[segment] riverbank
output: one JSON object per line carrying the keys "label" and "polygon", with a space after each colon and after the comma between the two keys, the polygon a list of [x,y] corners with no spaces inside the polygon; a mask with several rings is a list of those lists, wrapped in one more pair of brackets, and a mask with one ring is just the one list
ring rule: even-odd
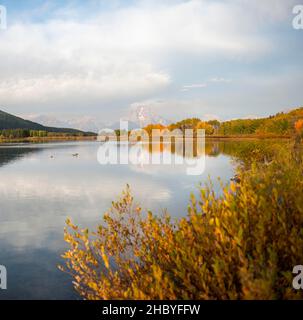
{"label": "riverbank", "polygon": [[97,136],[50,136],[46,137],[34,137],[20,138],[16,138],[6,139],[0,138],[0,144],[13,143],[40,143],[53,142],[74,141],[93,141],[97,140]]}
{"label": "riverbank", "polygon": [[226,140],[230,139],[233,140],[250,140],[248,139],[254,140],[258,139],[262,140],[269,139],[289,139],[293,138],[289,135],[230,135],[226,136],[218,135],[214,135],[210,136],[207,136],[204,138],[208,139],[212,139],[221,140],[219,139]]}
{"label": "riverbank", "polygon": [[[236,141],[243,140],[280,140],[278,139],[284,140],[288,140],[292,138],[292,136],[290,135],[230,135],[226,136],[220,135],[208,135],[204,137],[207,140],[232,140]],[[108,136],[106,137],[99,137],[99,139],[98,140],[103,142],[106,141],[114,141],[123,142],[128,141],[133,142],[137,141],[137,136],[134,136],[130,138],[126,136]],[[193,138],[189,137],[185,137],[184,139],[189,140],[193,140],[191,139],[197,140],[197,137],[194,136]],[[139,141],[149,142],[152,137],[148,138],[150,139],[144,138]],[[158,141],[162,136],[155,136],[155,141]],[[198,136],[201,140],[204,136]],[[174,137],[173,133],[171,137]]]}
{"label": "riverbank", "polygon": [[[98,137],[97,136],[58,136],[38,137],[16,138],[12,138],[8,139],[0,138],[0,144],[13,143],[41,143],[50,142],[73,141],[96,141]],[[252,140],[279,139],[283,139],[287,140],[293,138],[289,135],[226,135],[228,136],[220,135],[209,135],[204,137],[207,140]],[[110,141],[126,141],[128,140],[121,137],[108,137]]]}

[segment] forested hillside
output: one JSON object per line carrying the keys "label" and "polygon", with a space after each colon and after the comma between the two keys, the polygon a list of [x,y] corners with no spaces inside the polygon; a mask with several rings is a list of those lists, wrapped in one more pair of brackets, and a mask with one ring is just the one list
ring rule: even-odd
{"label": "forested hillside", "polygon": [[16,138],[20,138],[36,136],[40,136],[40,137],[48,135],[49,133],[54,134],[62,134],[83,135],[92,135],[92,133],[83,132],[79,130],[68,128],[63,128],[47,127],[37,123],[23,119],[0,110],[0,135],[4,137]]}
{"label": "forested hillside", "polygon": [[[198,118],[190,118],[171,124],[167,128],[170,130],[179,129],[183,131],[186,129],[205,129],[206,136],[244,136],[248,135],[259,136],[291,136],[295,134],[295,124],[303,119],[303,107],[296,109],[286,113],[281,112],[266,118],[248,119],[240,119],[225,121],[221,122],[217,120],[203,121]],[[152,124],[144,128],[150,133],[153,128],[160,129],[164,129],[163,125]]]}

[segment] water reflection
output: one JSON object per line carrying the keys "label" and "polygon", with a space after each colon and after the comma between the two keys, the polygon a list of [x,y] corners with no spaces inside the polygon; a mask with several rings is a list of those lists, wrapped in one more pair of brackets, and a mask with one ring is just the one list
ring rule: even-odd
{"label": "water reflection", "polygon": [[39,149],[37,148],[29,148],[11,147],[12,148],[5,147],[1,147],[0,145],[0,167],[4,165],[17,160],[30,153],[39,151]]}
{"label": "water reflection", "polygon": [[[219,176],[226,182],[233,176],[231,157],[239,146],[239,142],[234,143],[218,141],[212,141],[205,144],[206,160],[206,169],[202,176],[187,176],[183,166],[175,165],[115,165],[101,166],[97,161],[97,151],[100,144],[96,142],[74,142],[0,147],[0,263],[8,268],[8,290],[0,292],[0,299],[73,299],[78,297],[73,291],[69,277],[57,270],[56,266],[60,260],[60,255],[66,247],[62,237],[65,220],[69,215],[79,225],[92,227],[101,220],[102,215],[110,205],[112,200],[118,197],[127,183],[131,186],[135,197],[143,206],[156,212],[160,212],[167,208],[174,217],[186,215],[189,193],[195,191],[200,182],[207,180],[209,174],[213,179]],[[184,153],[178,153],[177,148],[174,152],[183,157]],[[145,151],[150,152],[148,144]],[[159,146],[159,153],[163,147]],[[77,153],[79,157],[72,157]]]}

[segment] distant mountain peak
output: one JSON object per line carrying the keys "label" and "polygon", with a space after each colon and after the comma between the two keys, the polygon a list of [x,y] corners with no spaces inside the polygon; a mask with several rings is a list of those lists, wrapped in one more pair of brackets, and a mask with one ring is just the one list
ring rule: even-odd
{"label": "distant mountain peak", "polygon": [[159,123],[163,125],[167,125],[168,121],[165,119],[156,114],[149,106],[143,105],[139,105],[137,106],[132,108],[129,115],[126,120],[128,120],[132,122],[137,124],[141,128],[148,125],[149,124],[157,124]]}

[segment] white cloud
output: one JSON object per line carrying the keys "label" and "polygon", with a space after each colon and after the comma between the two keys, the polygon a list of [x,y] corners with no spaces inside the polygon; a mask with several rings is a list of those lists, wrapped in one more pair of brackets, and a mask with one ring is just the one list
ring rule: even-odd
{"label": "white cloud", "polygon": [[203,83],[196,83],[188,85],[184,85],[181,90],[182,92],[186,92],[192,89],[198,89],[205,88],[207,87],[209,83],[229,83],[233,80],[221,77],[215,77]]}
{"label": "white cloud", "polygon": [[217,83],[229,83],[233,80],[229,79],[228,79],[221,77],[214,77],[216,78],[212,78],[208,81],[212,82]]}
{"label": "white cloud", "polygon": [[207,86],[206,83],[196,83],[198,84],[184,85],[181,90],[182,92],[187,91],[191,89],[198,89],[205,88]]}
{"label": "white cloud", "polygon": [[[201,104],[191,100],[201,94],[206,99],[202,105],[214,105],[210,90],[194,90],[219,83],[226,84],[232,81],[228,75],[232,75],[234,79],[240,79],[234,69],[224,68],[231,61],[230,68],[243,68],[266,55],[274,52],[275,39],[267,32],[271,26],[291,17],[290,5],[293,1],[272,0],[266,1],[231,0],[221,1],[200,0],[176,1],[144,0],[120,6],[118,2],[108,10],[89,12],[70,4],[57,10],[55,5],[48,4],[10,23],[8,29],[0,34],[0,105],[6,106],[6,110],[23,114],[35,112],[41,114],[56,112],[68,113],[77,112],[102,115],[104,121],[119,117],[123,108],[137,101],[155,101],[160,98],[167,100],[167,110],[162,110],[158,113],[171,119],[171,104],[179,106],[178,110],[183,109],[183,118],[188,112],[199,113]],[[221,98],[220,108],[228,107],[236,109],[242,107],[223,96],[223,85],[219,87]],[[223,64],[224,72],[219,71],[220,76],[211,78],[213,63]],[[29,17],[46,14],[47,18],[36,20]],[[178,94],[187,99],[178,102]],[[228,90],[232,90],[231,85],[224,93],[231,94]],[[213,112],[210,107],[206,112]],[[190,91],[182,96],[182,92]]]}
{"label": "white cloud", "polygon": [[237,15],[241,6],[229,7],[222,3],[192,0],[187,2],[163,3],[140,2],[135,5],[85,17],[79,20],[75,19],[74,10],[67,8],[65,14],[63,9],[45,23],[21,22],[10,26],[7,31],[0,34],[0,101],[2,105],[52,106],[57,105],[65,108],[84,105],[99,105],[112,100],[135,99],[139,97],[149,97],[166,88],[173,80],[163,65],[177,54],[198,55],[210,55],[214,53],[225,56],[250,55],[266,51],[269,46],[263,38],[255,33],[245,34],[246,27],[242,27],[243,17]]}

